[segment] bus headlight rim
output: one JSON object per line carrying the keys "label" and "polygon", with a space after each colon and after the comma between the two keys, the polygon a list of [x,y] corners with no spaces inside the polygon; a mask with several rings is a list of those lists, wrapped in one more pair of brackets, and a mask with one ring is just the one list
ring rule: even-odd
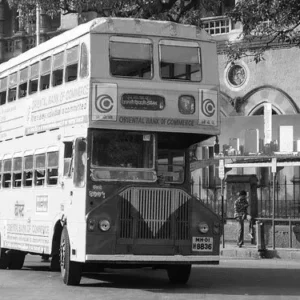
{"label": "bus headlight rim", "polygon": [[110,221],[106,219],[103,219],[99,221],[98,226],[99,224],[99,229],[104,232],[107,232],[111,227]]}
{"label": "bus headlight rim", "polygon": [[198,229],[200,233],[206,234],[209,230],[209,227],[207,223],[205,222],[200,222],[198,225]]}

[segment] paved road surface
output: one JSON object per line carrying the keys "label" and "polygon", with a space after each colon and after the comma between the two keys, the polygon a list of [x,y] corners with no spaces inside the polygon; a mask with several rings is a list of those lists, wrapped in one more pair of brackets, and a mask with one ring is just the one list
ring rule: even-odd
{"label": "paved road surface", "polygon": [[149,299],[162,300],[197,299],[213,300],[276,299],[300,299],[300,262],[276,260],[253,260],[249,261],[241,260],[222,260],[219,266],[201,266],[193,267],[190,280],[186,286],[174,286],[169,283],[165,271],[148,269],[130,270],[105,270],[105,272],[92,274],[85,274],[81,281],[81,285],[77,287],[70,287],[63,284],[59,273],[49,272],[49,263],[41,263],[40,257],[28,256],[22,270],[0,270],[0,300],[40,300],[45,299],[54,300],[58,299],[77,300],[131,299],[138,300]]}

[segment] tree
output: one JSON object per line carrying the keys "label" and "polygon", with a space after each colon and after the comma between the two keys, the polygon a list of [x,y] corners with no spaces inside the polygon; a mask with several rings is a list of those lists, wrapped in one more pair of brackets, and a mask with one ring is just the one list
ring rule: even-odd
{"label": "tree", "polygon": [[242,32],[237,41],[228,43],[227,53],[228,59],[232,62],[243,57],[252,56],[254,61],[258,62],[264,59],[263,55],[267,50],[283,45],[286,47],[300,47],[300,41],[299,29],[300,21],[300,0],[239,0],[231,11],[227,15],[231,18],[233,22],[240,22],[242,26]]}
{"label": "tree", "polygon": [[186,23],[200,26],[202,17],[208,12],[212,14],[218,9],[222,0],[101,0],[44,0],[7,0],[10,7],[13,8],[20,9],[23,16],[34,16],[37,2],[45,13],[53,16],[61,13],[65,14],[72,13],[77,13],[81,14],[88,11],[96,11],[99,16],[129,17],[149,19],[168,20],[179,23]]}

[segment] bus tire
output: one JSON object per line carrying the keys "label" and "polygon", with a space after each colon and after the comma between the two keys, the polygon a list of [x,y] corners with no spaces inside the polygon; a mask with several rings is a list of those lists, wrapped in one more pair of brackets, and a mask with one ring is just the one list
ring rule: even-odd
{"label": "bus tire", "polygon": [[71,261],[70,256],[71,256],[70,249],[70,242],[68,232],[66,227],[64,227],[62,231],[60,246],[60,259],[61,275],[63,279],[63,282],[67,285],[79,285],[81,278],[81,264],[77,262]]}
{"label": "bus tire", "polygon": [[23,251],[13,250],[9,250],[7,253],[7,254],[9,257],[8,269],[14,270],[18,270],[22,269],[22,268],[24,264],[26,253],[22,252]]}
{"label": "bus tire", "polygon": [[189,264],[185,265],[172,265],[168,266],[167,270],[168,276],[170,283],[175,284],[186,284],[189,279],[191,271],[191,265]]}
{"label": "bus tire", "polygon": [[1,249],[0,264],[0,269],[7,269],[9,264],[9,256],[7,254],[7,250],[5,249]]}
{"label": "bus tire", "polygon": [[59,254],[56,254],[52,256],[50,263],[50,270],[54,272],[59,272],[61,270],[60,267],[60,258]]}

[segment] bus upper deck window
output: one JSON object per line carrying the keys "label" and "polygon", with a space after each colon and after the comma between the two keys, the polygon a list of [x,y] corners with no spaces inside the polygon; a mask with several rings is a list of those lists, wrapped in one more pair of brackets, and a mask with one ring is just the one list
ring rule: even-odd
{"label": "bus upper deck window", "polygon": [[41,63],[41,69],[40,86],[41,90],[44,90],[49,88],[50,82],[50,75],[51,61],[51,57],[46,57],[48,58],[43,59]]}
{"label": "bus upper deck window", "polygon": [[126,77],[136,78],[151,79],[153,71],[152,54],[152,44],[150,40],[144,39],[132,39],[120,38],[116,37],[110,41],[110,58],[110,71],[113,76],[117,76]]}
{"label": "bus upper deck window", "polygon": [[79,47],[77,46],[76,46],[69,49],[67,49],[67,62],[65,80],[67,82],[72,81],[77,79],[78,65],[78,51]]}
{"label": "bus upper deck window", "polygon": [[190,45],[187,43],[184,44],[179,42],[165,41],[161,41],[159,49],[160,49],[160,75],[162,79],[170,80],[191,81],[199,82],[201,79],[200,50],[199,46],[195,43],[190,43]]}
{"label": "bus upper deck window", "polygon": [[29,94],[33,94],[37,92],[38,91],[38,87],[39,71],[39,62],[36,62],[30,66],[30,71],[29,88]]}
{"label": "bus upper deck window", "polygon": [[27,89],[28,73],[28,66],[20,71],[20,75],[19,92],[19,98],[26,97],[27,95]]}
{"label": "bus upper deck window", "polygon": [[61,85],[63,82],[63,77],[64,55],[64,51],[61,52],[56,54],[55,54],[53,58],[53,62],[52,81],[52,85],[55,86]]}
{"label": "bus upper deck window", "polygon": [[87,47],[85,43],[82,43],[81,48],[80,66],[80,77],[83,78],[88,76],[89,74],[89,58],[88,51]]}
{"label": "bus upper deck window", "polygon": [[17,94],[17,72],[15,72],[9,75],[9,87],[8,98],[8,102],[12,102],[16,100]]}
{"label": "bus upper deck window", "polygon": [[7,87],[7,77],[5,77],[0,79],[0,105],[4,105],[6,103]]}

